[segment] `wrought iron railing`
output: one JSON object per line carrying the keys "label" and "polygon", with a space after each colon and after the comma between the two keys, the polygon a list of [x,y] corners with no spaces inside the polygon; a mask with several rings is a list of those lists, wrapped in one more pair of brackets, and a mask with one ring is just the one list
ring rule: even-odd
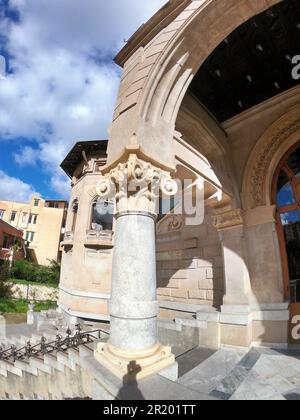
{"label": "wrought iron railing", "polygon": [[59,334],[56,335],[56,340],[50,342],[43,336],[38,344],[32,345],[30,341],[23,347],[19,349],[14,345],[7,349],[5,349],[0,345],[0,360],[14,363],[18,360],[25,360],[34,357],[38,357],[53,353],[54,352],[65,352],[69,349],[78,347],[85,344],[91,343],[98,339],[101,339],[101,334],[110,335],[107,331],[99,329],[92,331],[82,332],[82,327],[78,324],[74,335],[68,327],[65,338]]}

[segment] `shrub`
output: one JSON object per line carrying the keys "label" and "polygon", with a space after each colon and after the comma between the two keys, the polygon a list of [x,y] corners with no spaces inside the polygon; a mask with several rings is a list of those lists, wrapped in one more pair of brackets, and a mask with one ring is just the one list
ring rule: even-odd
{"label": "shrub", "polygon": [[35,282],[43,284],[58,284],[60,275],[60,266],[56,261],[51,261],[49,267],[41,266],[25,260],[14,261],[11,273],[12,278],[17,279],[25,280],[31,282]]}
{"label": "shrub", "polygon": [[10,282],[10,271],[9,262],[5,262],[0,265],[0,298],[8,298],[11,296],[12,292],[11,290],[12,286]]}

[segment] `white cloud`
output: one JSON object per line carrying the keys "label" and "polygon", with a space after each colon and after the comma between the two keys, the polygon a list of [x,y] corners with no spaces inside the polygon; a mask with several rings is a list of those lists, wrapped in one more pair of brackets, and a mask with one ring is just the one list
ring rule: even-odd
{"label": "white cloud", "polygon": [[7,174],[0,170],[0,196],[2,200],[6,200],[11,201],[11,200],[19,202],[28,202],[32,195],[39,195],[34,189],[31,185],[25,183],[19,179],[12,177],[8,176]]}
{"label": "white cloud", "polygon": [[29,146],[25,146],[20,153],[15,153],[14,156],[16,163],[17,163],[21,166],[34,165],[36,165],[38,158],[38,151]]}
{"label": "white cloud", "polygon": [[17,137],[35,139],[36,145],[23,147],[21,142],[16,147],[15,159],[19,164],[26,165],[39,161],[51,180],[52,188],[59,194],[65,192],[66,179],[57,167],[74,143],[79,140],[107,138],[107,128],[110,123],[118,87],[120,71],[112,62],[112,57],[137,28],[153,14],[167,0],[115,0],[108,2],[101,0],[10,0],[10,5],[16,7],[20,14],[20,22],[16,23],[0,18],[0,34],[7,36],[6,48],[12,57],[10,67],[14,71],[0,81],[0,141],[12,139]]}

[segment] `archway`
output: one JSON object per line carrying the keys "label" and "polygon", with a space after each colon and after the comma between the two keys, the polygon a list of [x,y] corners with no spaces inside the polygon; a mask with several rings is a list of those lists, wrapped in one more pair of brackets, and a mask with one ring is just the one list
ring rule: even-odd
{"label": "archway", "polygon": [[168,3],[161,12],[156,15],[133,36],[125,47],[116,58],[116,62],[124,67],[124,71],[117,100],[113,122],[110,131],[110,140],[108,146],[108,163],[112,164],[125,154],[126,148],[139,147],[147,156],[168,167],[173,169],[173,138],[175,124],[180,106],[189,86],[200,68],[207,58],[224,39],[243,23],[281,1],[282,0],[258,0],[251,2],[247,0],[232,1],[206,0],[191,1],[177,0]]}
{"label": "archway", "polygon": [[[113,189],[117,188],[116,223],[116,239],[113,258],[112,297],[110,308],[112,331],[110,344],[115,349],[114,358],[123,366],[122,353],[133,354],[138,349],[140,353],[154,356],[158,347],[156,322],[159,308],[156,290],[156,266],[154,196],[151,192],[151,183],[155,179],[166,194],[172,196],[177,192],[172,179],[176,173],[176,148],[180,142],[176,132],[177,128],[186,144],[184,151],[189,150],[191,146],[204,155],[213,176],[219,180],[221,193],[230,197],[230,203],[222,203],[216,217],[215,227],[220,234],[217,247],[199,250],[199,254],[220,260],[219,249],[223,250],[224,272],[226,287],[226,301],[217,317],[221,324],[221,341],[225,344],[249,346],[257,337],[266,342],[286,343],[286,332],[287,322],[282,291],[277,285],[276,248],[275,242],[272,252],[271,273],[262,253],[254,246],[255,242],[270,243],[273,237],[273,220],[262,227],[257,225],[249,229],[244,220],[237,182],[231,162],[231,148],[226,131],[222,125],[224,118],[213,118],[201,105],[197,108],[191,124],[185,118],[185,127],[190,124],[196,134],[196,142],[178,127],[178,116],[189,88],[199,105],[201,97],[197,97],[191,84],[207,59],[241,25],[274,6],[287,3],[279,0],[233,1],[203,0],[191,1],[175,0],[166,7],[166,22],[155,30],[153,23],[163,18],[159,13],[134,36],[122,52],[124,69],[108,146],[108,163],[102,170],[103,177],[96,190],[101,198],[107,198]],[[109,346],[100,345],[95,357],[108,368],[113,369]],[[259,290],[260,300],[254,301],[252,294],[252,281],[263,286],[262,278],[274,292],[271,296]],[[199,244],[197,236],[191,243],[185,240],[186,255],[193,255]],[[272,98],[278,94],[279,84],[277,79],[261,101]],[[198,300],[204,301],[197,270],[194,279]],[[140,189],[138,193],[131,194],[123,180],[134,182]],[[201,274],[210,285],[214,274],[205,267]],[[236,116],[236,105],[242,111],[244,101],[236,101],[229,116]],[[170,8],[183,4],[187,5],[170,18]],[[273,152],[268,149],[262,160],[265,169]],[[168,365],[173,360],[168,351],[160,352]],[[170,290],[170,298],[181,299],[181,292]],[[194,153],[197,157],[192,164],[202,168],[201,157]],[[186,273],[182,271],[180,281],[175,283],[186,284]],[[247,73],[243,79],[252,84],[253,77]],[[184,297],[191,295],[187,285],[184,290]],[[212,296],[211,289],[208,294],[205,289],[206,302]],[[140,227],[140,235],[133,235],[136,226]],[[249,101],[248,109],[259,104]],[[263,47],[257,42],[255,50],[260,51]],[[282,93],[291,87],[281,85]],[[282,330],[279,335],[274,333],[277,326]],[[196,260],[193,270],[201,269]],[[213,185],[211,176],[204,178]],[[250,209],[263,205],[256,202]],[[124,336],[134,336],[131,340],[125,340]],[[133,245],[128,254],[128,242]],[[251,251],[252,265],[248,262]],[[151,37],[146,36],[152,27]],[[244,56],[246,47],[241,49]],[[186,113],[194,111],[190,107]],[[294,132],[286,132],[289,137]]]}
{"label": "archway", "polygon": [[282,263],[285,297],[290,303],[291,320],[290,321],[290,342],[299,342],[292,332],[294,326],[293,322],[293,318],[300,315],[300,144],[299,142],[284,155],[279,164],[273,179],[272,196],[273,203],[276,204],[277,212],[276,210],[277,227]]}

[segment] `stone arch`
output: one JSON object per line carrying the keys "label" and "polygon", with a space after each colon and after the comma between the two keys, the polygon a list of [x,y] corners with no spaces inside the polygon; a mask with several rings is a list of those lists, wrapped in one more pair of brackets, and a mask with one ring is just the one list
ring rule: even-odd
{"label": "stone arch", "polygon": [[258,207],[272,205],[271,193],[273,176],[281,159],[290,148],[300,140],[300,105],[297,105],[288,111],[279,119],[267,129],[263,135],[258,141],[252,152],[245,171],[242,190],[242,199],[244,210],[248,211]]}
{"label": "stone arch", "polygon": [[[194,76],[204,61],[227,36],[247,20],[280,2],[282,0],[194,0],[189,3],[180,14],[163,29],[146,45],[142,45],[128,58],[125,64],[115,111],[113,124],[110,129],[110,141],[108,145],[108,163],[112,163],[123,155],[126,147],[139,147],[147,155],[153,158],[158,162],[164,161],[170,168],[174,168],[174,159],[172,145],[176,119],[181,104],[187,90]],[[185,0],[178,0],[175,4],[182,5]]]}

